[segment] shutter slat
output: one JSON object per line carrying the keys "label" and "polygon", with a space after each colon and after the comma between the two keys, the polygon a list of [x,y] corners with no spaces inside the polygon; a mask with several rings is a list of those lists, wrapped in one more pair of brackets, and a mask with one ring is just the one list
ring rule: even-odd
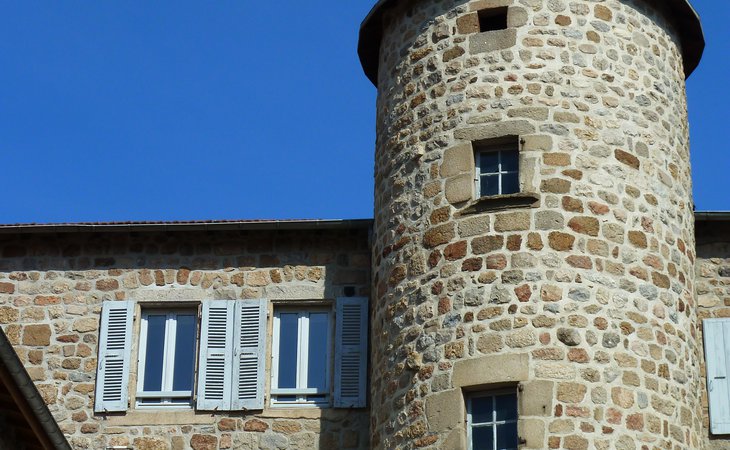
{"label": "shutter slat", "polygon": [[134,301],[109,301],[102,303],[102,313],[95,397],[95,412],[126,411],[128,406],[128,393],[129,371],[131,355],[131,344],[132,324],[134,312]]}
{"label": "shutter slat", "polygon": [[265,359],[266,337],[267,301],[263,299],[256,299],[252,300],[236,300],[236,322],[234,344],[235,363],[233,369],[233,387],[232,410],[252,410],[263,409],[264,405]]}
{"label": "shutter slat", "polygon": [[234,315],[234,301],[217,300],[204,302],[202,311],[201,338],[199,357],[199,377],[198,386],[197,409],[202,410],[230,410],[233,335]]}
{"label": "shutter slat", "polygon": [[712,434],[730,434],[730,380],[728,380],[728,359],[725,352],[730,348],[730,319],[708,319],[703,321],[703,329],[705,349],[705,357],[707,369],[707,383],[711,429]]}
{"label": "shutter slat", "polygon": [[335,373],[335,384],[334,407],[365,407],[367,403],[366,389],[367,375],[368,299],[359,297],[337,298],[336,311]]}

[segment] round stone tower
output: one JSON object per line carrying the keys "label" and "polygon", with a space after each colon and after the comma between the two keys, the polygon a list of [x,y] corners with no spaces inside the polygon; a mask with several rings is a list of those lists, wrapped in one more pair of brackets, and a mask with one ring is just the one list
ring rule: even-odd
{"label": "round stone tower", "polygon": [[380,448],[415,448],[464,449],[471,439],[503,439],[531,449],[702,449],[698,348],[695,343],[694,272],[694,234],[685,79],[698,64],[705,44],[699,19],[687,0],[380,0],[362,24],[359,52],[366,74],[378,88],[374,248],[374,302],[371,387],[373,447]]}

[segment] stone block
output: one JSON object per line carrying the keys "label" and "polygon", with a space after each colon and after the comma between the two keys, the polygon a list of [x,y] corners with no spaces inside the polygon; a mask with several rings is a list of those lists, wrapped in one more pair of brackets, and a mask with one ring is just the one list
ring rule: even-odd
{"label": "stone block", "polygon": [[513,108],[508,111],[508,117],[517,118],[525,118],[529,119],[543,121],[548,119],[549,109],[546,107],[540,107],[532,106],[530,107],[523,107]]}
{"label": "stone block", "polygon": [[514,3],[513,0],[478,0],[473,2],[469,6],[471,11],[478,11],[486,9],[498,8],[512,5]]}
{"label": "stone block", "polygon": [[139,437],[134,439],[133,444],[135,449],[140,450],[169,450],[170,447],[166,441],[158,438],[146,437]]}
{"label": "stone block", "polygon": [[440,447],[441,450],[462,450],[467,448],[466,439],[466,432],[464,428],[459,427],[452,430],[448,435]]}
{"label": "stone block", "polygon": [[543,449],[545,440],[545,425],[543,421],[538,419],[520,419],[518,422],[518,436],[524,441],[524,445],[519,448],[527,449]]}
{"label": "stone block", "polygon": [[474,185],[472,173],[465,173],[448,179],[445,184],[445,193],[447,201],[452,204],[460,203],[471,200],[473,197],[473,187]]}
{"label": "stone block", "polygon": [[496,216],[495,223],[495,230],[500,232],[509,231],[521,231],[529,229],[530,225],[530,212],[518,212],[504,213]]}
{"label": "stone block", "polygon": [[507,20],[507,24],[508,28],[512,28],[524,26],[528,23],[528,14],[526,9],[521,7],[510,7],[508,10]]}
{"label": "stone block", "polygon": [[50,343],[51,330],[49,325],[26,325],[23,330],[23,344],[31,346],[48,346]]}
{"label": "stone block", "polygon": [[0,307],[0,323],[5,324],[17,322],[19,317],[19,311],[16,309],[8,306]]}
{"label": "stone block", "polygon": [[490,228],[490,223],[489,216],[482,216],[478,217],[474,217],[463,220],[459,222],[458,227],[459,235],[462,237],[467,237],[479,235],[482,235],[488,232]]}
{"label": "stone block", "polygon": [[471,35],[469,39],[469,50],[471,54],[476,54],[500,50],[512,47],[516,44],[516,29],[506,29],[502,30],[488,31]]}
{"label": "stone block", "polygon": [[508,136],[520,136],[526,134],[530,134],[535,132],[535,127],[529,121],[523,120],[507,120],[473,127],[458,129],[454,131],[454,137],[457,139],[473,141],[485,140]]}
{"label": "stone block", "polygon": [[463,397],[460,389],[451,389],[451,390],[440,392],[427,397],[425,404],[429,432],[442,433],[463,425],[465,421],[464,413],[465,409],[463,401]]}
{"label": "stone block", "polygon": [[529,375],[529,356],[523,353],[521,354],[497,355],[492,355],[476,358],[458,361],[454,365],[452,382],[455,387],[463,387],[478,386],[496,383],[507,382],[515,382],[527,380]]}
{"label": "stone block", "polygon": [[522,136],[522,151],[553,151],[553,146],[552,137],[545,135],[528,135],[526,136]]}
{"label": "stone block", "polygon": [[536,380],[522,383],[522,391],[519,397],[519,403],[518,407],[520,416],[542,416],[547,417],[551,416],[553,408],[554,390],[554,382],[541,380]]}
{"label": "stone block", "polygon": [[446,178],[465,173],[471,174],[475,167],[473,149],[471,143],[463,143],[450,148],[444,152],[443,161],[441,165],[440,172],[441,176]]}
{"label": "stone block", "polygon": [[471,14],[466,14],[458,18],[456,22],[457,28],[457,32],[460,34],[468,34],[477,33],[480,31],[478,14],[474,13],[469,13]]}

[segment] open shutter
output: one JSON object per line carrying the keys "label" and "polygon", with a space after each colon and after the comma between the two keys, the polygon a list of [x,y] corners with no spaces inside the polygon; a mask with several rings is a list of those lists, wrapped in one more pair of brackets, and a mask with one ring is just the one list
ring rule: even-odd
{"label": "open shutter", "polygon": [[728,360],[726,352],[730,347],[730,320],[724,319],[708,319],[703,321],[703,326],[707,380],[711,429],[711,434],[730,434],[730,386],[728,378]]}
{"label": "open shutter", "polygon": [[102,314],[97,372],[94,411],[99,412],[126,411],[128,406],[128,388],[131,351],[131,344],[132,324],[134,312],[134,301],[108,301],[102,303]]}
{"label": "open shutter", "polygon": [[233,393],[231,410],[250,410],[263,409],[264,405],[265,361],[267,305],[266,299],[257,299],[253,300],[236,300],[236,317],[234,335]]}
{"label": "open shutter", "polygon": [[334,407],[365,407],[367,402],[366,395],[367,366],[368,324],[368,299],[356,297],[337,298],[336,309],[335,371],[335,384]]}
{"label": "open shutter", "polygon": [[197,410],[229,410],[231,406],[231,374],[234,321],[234,301],[218,300],[203,302],[201,333],[201,341],[199,355],[199,364]]}

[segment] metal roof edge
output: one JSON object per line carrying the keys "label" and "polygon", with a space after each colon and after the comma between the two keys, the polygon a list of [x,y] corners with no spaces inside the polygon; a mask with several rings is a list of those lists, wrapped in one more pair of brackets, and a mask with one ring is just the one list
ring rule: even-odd
{"label": "metal roof edge", "polygon": [[167,232],[202,231],[289,230],[310,230],[321,229],[326,230],[349,229],[369,229],[372,224],[372,219],[314,220],[282,220],[260,221],[165,222],[153,223],[148,222],[108,223],[71,223],[49,224],[16,224],[0,225],[0,234],[49,233],[77,233],[140,232],[163,231]]}

